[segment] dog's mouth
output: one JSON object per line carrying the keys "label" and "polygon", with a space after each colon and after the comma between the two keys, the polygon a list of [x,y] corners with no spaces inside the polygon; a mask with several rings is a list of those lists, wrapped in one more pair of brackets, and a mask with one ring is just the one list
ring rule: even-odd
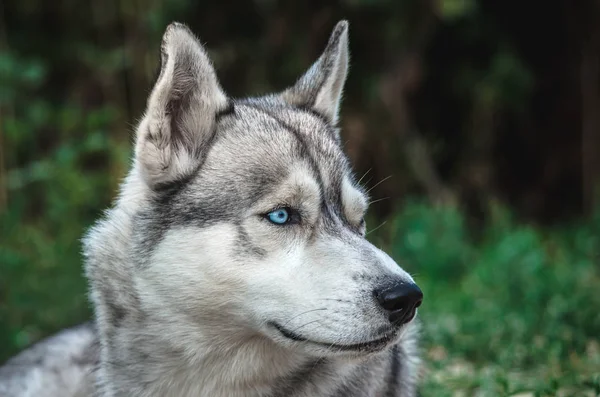
{"label": "dog's mouth", "polygon": [[338,352],[373,352],[381,350],[390,344],[391,341],[395,339],[399,332],[398,328],[391,331],[379,338],[363,342],[350,344],[345,344],[331,343],[311,340],[293,332],[274,322],[270,322],[269,325],[274,328],[283,336],[288,339],[298,342],[304,342]]}

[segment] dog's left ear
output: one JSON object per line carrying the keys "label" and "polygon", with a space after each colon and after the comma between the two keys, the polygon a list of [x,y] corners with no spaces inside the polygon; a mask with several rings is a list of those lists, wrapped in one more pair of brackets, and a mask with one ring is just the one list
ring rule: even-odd
{"label": "dog's left ear", "polygon": [[349,52],[348,47],[348,21],[339,21],[334,29],[327,45],[321,56],[303,76],[291,87],[281,94],[282,98],[287,102],[295,106],[309,107],[320,114],[333,124],[337,124],[340,103],[348,69]]}

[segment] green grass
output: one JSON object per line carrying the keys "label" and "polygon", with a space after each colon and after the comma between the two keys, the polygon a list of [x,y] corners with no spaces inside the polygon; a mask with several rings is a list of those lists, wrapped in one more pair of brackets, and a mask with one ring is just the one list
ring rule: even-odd
{"label": "green grass", "polygon": [[495,204],[490,207],[485,228],[476,234],[467,231],[464,218],[458,210],[415,203],[406,206],[380,238],[392,252],[393,256],[415,275],[426,296],[420,314],[423,324],[423,350],[426,361],[423,396],[569,396],[600,395],[600,216],[581,224],[545,230],[513,221],[509,213]]}

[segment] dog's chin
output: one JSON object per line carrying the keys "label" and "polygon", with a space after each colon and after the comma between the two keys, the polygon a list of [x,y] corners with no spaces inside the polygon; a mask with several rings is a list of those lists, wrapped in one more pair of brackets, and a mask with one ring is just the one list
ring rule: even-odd
{"label": "dog's chin", "polygon": [[332,341],[322,340],[316,337],[308,337],[292,331],[275,322],[269,322],[267,325],[274,341],[289,348],[311,354],[322,356],[360,356],[378,353],[387,349],[398,342],[401,338],[404,330],[410,323],[400,327],[391,328],[385,332],[375,336],[367,337],[357,340],[345,342],[343,338],[336,338]]}

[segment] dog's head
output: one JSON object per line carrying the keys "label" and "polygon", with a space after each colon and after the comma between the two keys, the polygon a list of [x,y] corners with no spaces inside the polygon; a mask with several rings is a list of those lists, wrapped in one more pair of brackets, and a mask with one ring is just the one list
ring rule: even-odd
{"label": "dog's head", "polygon": [[146,113],[137,130],[135,160],[130,178],[136,180],[137,191],[123,194],[143,195],[145,204],[133,209],[133,256],[136,263],[136,284],[144,286],[143,304],[170,308],[174,322],[184,321],[191,333],[196,326],[205,335],[265,337],[279,345],[319,355],[377,351],[396,341],[413,318],[423,296],[411,277],[387,255],[366,240],[364,215],[369,204],[365,191],[355,180],[341,146],[337,123],[339,104],[348,67],[348,24],[338,23],[322,55],[298,82],[284,92],[259,98],[233,99],[224,94],[205,50],[191,32],[182,24],[170,24],[163,38],[161,72],[149,98]]}

